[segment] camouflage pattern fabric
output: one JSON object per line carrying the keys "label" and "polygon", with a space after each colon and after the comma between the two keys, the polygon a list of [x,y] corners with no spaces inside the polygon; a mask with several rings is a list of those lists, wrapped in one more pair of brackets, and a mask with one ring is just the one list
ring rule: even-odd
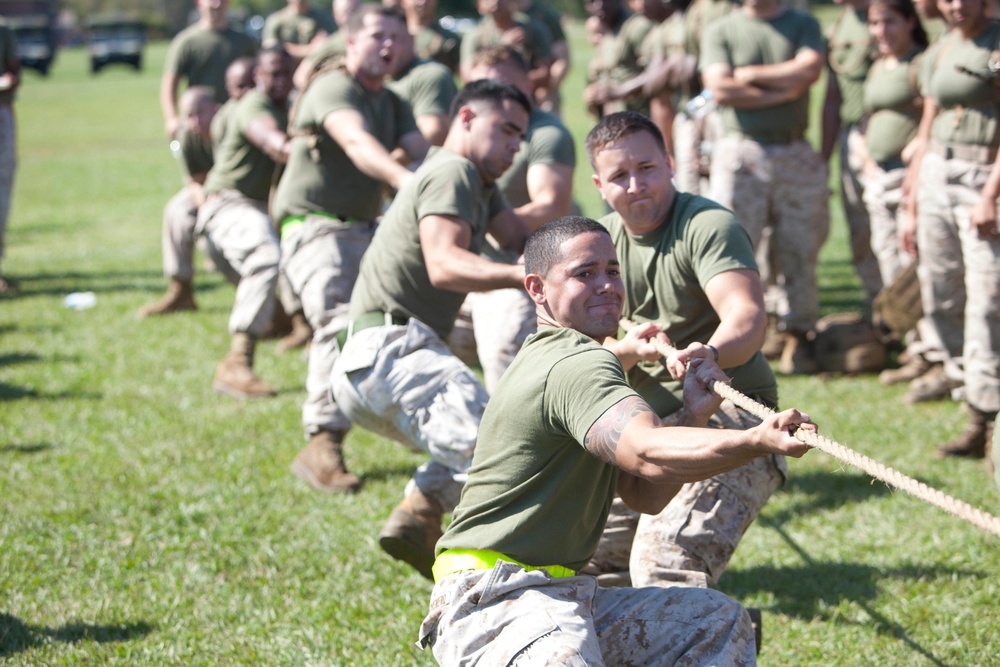
{"label": "camouflage pattern fabric", "polygon": [[186,186],[173,196],[168,202],[163,211],[162,239],[163,269],[166,277],[185,282],[190,282],[194,278],[193,257],[195,238],[195,229],[197,218],[197,207]]}
{"label": "camouflage pattern fabric", "polygon": [[432,647],[434,656],[442,666],[471,665],[551,665],[589,667],[601,665],[755,665],[756,661],[753,631],[749,616],[740,604],[722,593],[708,589],[662,588],[601,588],[592,576],[554,578],[545,571],[526,572],[519,566],[501,561],[491,570],[470,570],[448,576],[434,586],[429,613],[420,628],[419,645]]}
{"label": "camouflage pattern fabric", "polygon": [[969,222],[970,211],[980,198],[992,165],[957,159],[946,159],[930,149],[923,158],[918,191],[917,241],[920,251],[918,268],[924,313],[930,324],[929,334],[949,356],[945,363],[945,370],[949,377],[965,381],[965,402],[982,412],[1000,412],[1000,261],[1000,236],[981,238]]}
{"label": "camouflage pattern fabric", "polygon": [[444,342],[426,324],[412,318],[406,326],[382,326],[365,329],[351,336],[333,365],[331,388],[337,405],[353,423],[430,455],[431,460],[418,469],[411,483],[424,494],[437,500],[447,513],[457,505],[471,460],[480,421],[489,396],[470,369],[451,353]]}
{"label": "camouflage pattern fabric", "polygon": [[841,128],[839,142],[841,173],[841,199],[849,232],[853,265],[869,297],[873,297],[881,290],[883,283],[876,257],[872,250],[869,214],[863,200],[866,184],[863,177],[864,158],[867,154],[864,136],[857,124],[850,124]]}
{"label": "camouflage pattern fabric", "polygon": [[280,255],[279,240],[263,202],[251,199],[234,190],[225,190],[210,198],[199,210],[197,228],[206,238],[209,254],[216,266],[225,274],[239,276],[233,309],[229,321],[229,334],[244,332],[259,338],[265,331],[273,313]]}
{"label": "camouflage pattern fabric", "polygon": [[902,182],[906,171],[903,167],[887,170],[875,166],[872,172],[867,175],[863,198],[869,220],[871,249],[877,261],[879,271],[884,287],[890,286],[901,271],[913,262],[914,258],[900,249],[897,237],[898,218],[903,212],[900,207],[902,196]]}
{"label": "camouflage pattern fabric", "polygon": [[[758,250],[766,231],[772,232],[767,254],[774,264],[769,277],[780,289],[785,303],[783,310],[778,312],[783,330],[802,334],[812,330],[818,316],[819,299],[816,273],[819,251],[827,236],[829,224],[827,169],[821,158],[806,141],[767,145],[737,136],[728,136],[715,143],[710,181],[710,198],[733,210]],[[763,263],[761,267],[762,283],[769,274]]]}
{"label": "camouflage pattern fabric", "polygon": [[377,226],[366,223],[347,223],[323,216],[307,215],[303,224],[296,232],[281,239],[282,270],[292,290],[300,298],[304,314],[314,331],[309,353],[306,387],[307,395],[302,415],[306,437],[320,430],[345,431],[352,425],[330,396],[330,374],[339,352],[336,335],[348,326],[347,312],[351,293],[358,275],[361,259],[373,236]]}

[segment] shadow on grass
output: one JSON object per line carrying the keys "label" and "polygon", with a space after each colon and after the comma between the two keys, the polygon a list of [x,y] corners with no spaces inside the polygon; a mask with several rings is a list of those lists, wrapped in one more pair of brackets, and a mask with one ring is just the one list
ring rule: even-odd
{"label": "shadow on grass", "polygon": [[29,353],[11,352],[13,353],[0,354],[0,366],[11,365],[25,363],[33,363],[43,360],[40,355],[33,353]]}
{"label": "shadow on grass", "polygon": [[9,453],[18,454],[32,454],[48,450],[53,448],[53,445],[49,443],[36,443],[32,444],[12,444],[0,446],[0,454],[5,454]]}
{"label": "shadow on grass", "polygon": [[44,644],[48,641],[56,641],[66,643],[78,643],[86,641],[105,643],[126,641],[142,637],[152,632],[154,626],[144,622],[115,625],[95,625],[79,623],[71,623],[55,628],[30,625],[11,615],[0,613],[0,657],[12,655]]}
{"label": "shadow on grass", "polygon": [[[40,273],[19,276],[20,287],[18,292],[8,298],[17,299],[39,296],[64,296],[75,291],[88,291],[97,294],[118,292],[139,291],[155,294],[163,292],[168,284],[161,271],[151,270],[147,271]],[[229,284],[222,276],[212,274],[208,279],[203,272],[195,282],[196,292],[209,292]]]}
{"label": "shadow on grass", "polygon": [[[854,563],[817,561],[785,531],[780,522],[759,516],[757,521],[762,525],[775,530],[806,564],[799,568],[766,566],[726,572],[725,579],[727,593],[739,598],[763,591],[771,593],[776,599],[774,611],[807,620],[819,617],[845,624],[853,623],[873,627],[879,634],[888,635],[900,641],[931,663],[943,667],[947,664],[909,636],[907,629],[878,611],[870,602],[879,596],[879,582],[889,578],[915,581],[933,578],[973,577],[979,579],[987,579],[987,573],[951,568],[909,566],[887,569]],[[870,620],[851,621],[839,616],[835,618],[825,608],[836,608],[843,601],[848,601],[865,611]]]}
{"label": "shadow on grass", "polygon": [[802,474],[793,474],[782,488],[782,492],[795,493],[805,497],[800,501],[769,515],[768,524],[781,524],[789,519],[818,510],[835,509],[851,502],[859,502],[893,493],[891,489],[881,482],[875,481],[870,477],[845,471],[830,472],[822,471],[813,471]]}

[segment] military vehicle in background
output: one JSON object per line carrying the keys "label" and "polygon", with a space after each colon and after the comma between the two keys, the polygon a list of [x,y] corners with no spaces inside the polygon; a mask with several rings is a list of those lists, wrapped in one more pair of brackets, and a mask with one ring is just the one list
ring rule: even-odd
{"label": "military vehicle in background", "polygon": [[17,53],[22,67],[35,69],[44,76],[47,75],[57,52],[58,42],[57,20],[58,0],[0,0],[0,15],[14,33],[17,41]]}
{"label": "military vehicle in background", "polygon": [[142,54],[146,39],[146,26],[134,16],[115,14],[113,15],[99,15],[91,18],[88,22],[87,41],[92,73],[96,74],[104,67],[113,63],[119,63],[129,65],[139,72],[142,67]]}

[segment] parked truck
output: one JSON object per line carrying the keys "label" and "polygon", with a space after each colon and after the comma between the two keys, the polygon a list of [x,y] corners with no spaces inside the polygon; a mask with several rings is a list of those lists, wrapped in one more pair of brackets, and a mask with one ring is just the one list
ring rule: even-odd
{"label": "parked truck", "polygon": [[58,0],[0,0],[0,15],[14,33],[17,41],[17,53],[22,67],[33,68],[43,75],[47,75],[57,52],[58,42],[57,17],[58,9]]}

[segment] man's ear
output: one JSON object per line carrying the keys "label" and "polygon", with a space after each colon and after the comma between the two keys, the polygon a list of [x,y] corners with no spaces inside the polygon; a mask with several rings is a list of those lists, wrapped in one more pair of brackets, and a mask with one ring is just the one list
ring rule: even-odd
{"label": "man's ear", "polygon": [[543,279],[538,274],[527,274],[524,283],[529,296],[535,304],[544,305],[546,302]]}
{"label": "man's ear", "polygon": [[466,130],[476,114],[470,106],[466,105],[459,108],[457,116]]}
{"label": "man's ear", "polygon": [[592,174],[592,181],[597,188],[603,200],[607,201],[606,200],[603,190],[601,182],[597,174]]}

